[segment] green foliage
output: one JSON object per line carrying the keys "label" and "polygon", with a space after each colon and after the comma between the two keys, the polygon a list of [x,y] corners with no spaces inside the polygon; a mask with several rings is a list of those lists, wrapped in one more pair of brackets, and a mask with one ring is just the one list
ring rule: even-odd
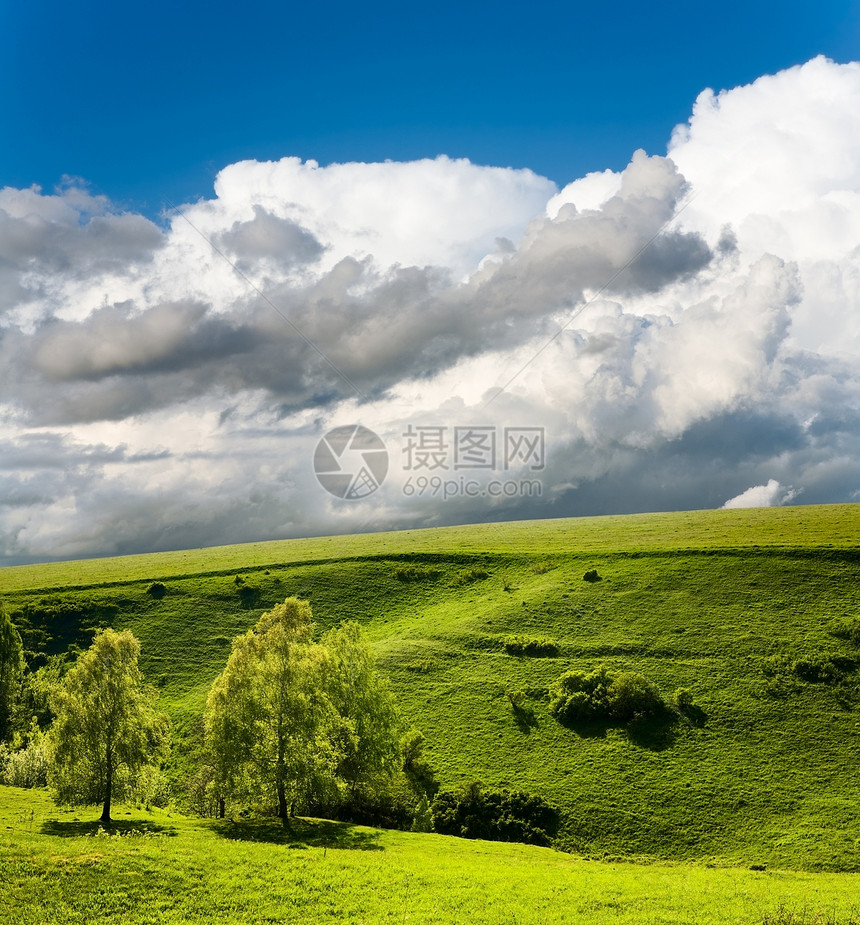
{"label": "green foliage", "polygon": [[459,792],[447,791],[439,793],[433,801],[431,809],[434,830],[438,833],[461,837],[542,845],[548,845],[558,829],[559,818],[558,809],[540,797],[521,792],[485,790],[480,782],[475,782],[462,788]]}
{"label": "green foliage", "polygon": [[428,833],[433,831],[433,818],[430,803],[426,794],[421,797],[413,813],[413,820],[409,831],[419,833]]}
{"label": "green foliage", "polygon": [[70,653],[73,658],[90,645],[96,632],[107,627],[120,611],[117,605],[92,596],[67,594],[53,594],[48,596],[26,601],[20,609],[16,609],[14,616],[22,638],[26,660],[31,669],[39,667],[52,655]]}
{"label": "green foliage", "polygon": [[325,648],[313,642],[314,626],[308,603],[289,597],[284,602],[261,616],[255,627],[234,640],[227,665],[210,690],[205,720],[207,743],[213,757],[219,796],[273,801],[281,818],[288,817],[291,806],[322,794],[333,785],[338,759],[331,734],[338,716],[325,693],[325,678],[332,664]]}
{"label": "green foliage", "polygon": [[570,670],[559,677],[551,691],[551,713],[562,723],[569,724],[617,721],[623,723],[657,715],[665,709],[665,703],[656,685],[639,673],[626,671],[613,676],[605,666],[600,666],[590,672]]}
{"label": "green foliage", "polygon": [[569,724],[590,722],[607,719],[610,714],[609,689],[612,680],[606,667],[602,665],[590,672],[570,670],[560,676],[551,689],[550,709],[553,716],[561,722]]}
{"label": "green foliage", "polygon": [[326,634],[321,645],[315,642],[311,610],[307,602],[292,597],[261,616],[254,629],[235,639],[227,665],[210,690],[205,720],[207,740],[215,768],[214,787],[220,796],[276,802],[278,815],[285,819],[296,806],[338,805],[340,783],[347,785],[352,803],[380,793],[380,782],[395,772],[399,756],[398,716],[391,694],[376,670],[372,654],[357,623],[346,623]]}
{"label": "green foliage", "polygon": [[557,644],[551,639],[544,637],[531,637],[520,635],[509,635],[504,638],[503,643],[506,653],[513,656],[524,657],[556,657],[559,653]]}
{"label": "green foliage", "polygon": [[5,745],[0,745],[0,783],[21,788],[47,787],[48,757],[46,738],[34,720],[26,735],[16,735],[13,745],[17,748],[13,750]]}
{"label": "green foliage", "polygon": [[664,700],[656,685],[639,673],[629,671],[620,673],[613,678],[608,690],[609,714],[613,719],[623,722],[654,716],[662,712],[665,708]]}
{"label": "green foliage", "polygon": [[327,693],[339,716],[338,749],[340,756],[337,773],[347,784],[354,796],[359,784],[391,777],[397,767],[400,752],[399,731],[400,719],[388,684],[378,673],[372,651],[366,641],[361,627],[356,622],[348,622],[324,635],[322,644],[328,650],[331,666],[326,682]]}
{"label": "green foliage", "polygon": [[782,654],[770,656],[763,661],[762,670],[766,677],[772,679],[771,691],[798,692],[801,688],[797,682],[804,682],[810,684],[834,684],[857,669],[858,663],[856,659],[836,654],[809,653],[798,657],[794,657]]}
{"label": "green foliage", "polygon": [[66,674],[61,685],[52,694],[52,708],[56,717],[48,735],[49,783],[58,801],[73,804],[103,803],[102,821],[110,822],[112,800],[133,793],[143,770],[158,760],[166,749],[168,718],[155,710],[154,702],[157,696],[153,689],[145,687],[138,662],[141,645],[131,632],[106,629],[97,634],[91,647]]}
{"label": "green foliage", "polygon": [[166,595],[166,586],[161,582],[152,582],[147,589],[147,594],[155,600],[160,600]]}
{"label": "green foliage", "polygon": [[0,601],[0,742],[7,740],[11,735],[13,724],[13,716],[24,668],[23,648],[20,635],[13,623],[4,602]]}
{"label": "green foliage", "polygon": [[589,583],[601,582],[602,578],[596,569],[592,569],[585,572],[583,576],[583,580]]}

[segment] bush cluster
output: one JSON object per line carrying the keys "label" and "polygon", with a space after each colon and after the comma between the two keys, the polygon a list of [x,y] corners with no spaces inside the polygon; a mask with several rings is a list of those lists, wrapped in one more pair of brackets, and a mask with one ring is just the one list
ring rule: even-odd
{"label": "bush cluster", "polygon": [[513,656],[540,657],[556,657],[559,653],[557,644],[550,639],[543,637],[529,637],[518,635],[510,635],[505,637],[503,642],[506,653]]}
{"label": "bush cluster", "polygon": [[405,566],[396,568],[395,576],[397,580],[405,583],[410,583],[437,580],[442,574],[439,569],[431,568],[425,568],[414,566]]}
{"label": "bush cluster", "polygon": [[561,722],[569,724],[596,722],[626,722],[656,715],[665,710],[664,700],[658,688],[649,680],[639,673],[630,671],[612,675],[604,665],[589,672],[570,670],[559,677],[551,691],[550,712]]}
{"label": "bush cluster", "polygon": [[433,828],[438,833],[461,837],[542,845],[548,845],[557,832],[559,823],[559,810],[541,797],[518,791],[498,790],[484,790],[480,782],[473,782],[458,792],[447,791],[438,793],[431,806]]}

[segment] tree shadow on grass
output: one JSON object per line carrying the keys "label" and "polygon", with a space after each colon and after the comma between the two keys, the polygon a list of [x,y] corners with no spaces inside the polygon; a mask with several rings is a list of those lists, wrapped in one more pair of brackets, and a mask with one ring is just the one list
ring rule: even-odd
{"label": "tree shadow on grass", "polygon": [[178,834],[176,828],[145,820],[115,820],[109,823],[104,823],[100,821],[66,821],[48,820],[42,823],[41,834],[70,838],[99,835],[132,837],[137,836],[163,836],[172,837]]}
{"label": "tree shadow on grass", "polygon": [[216,834],[226,839],[279,844],[295,849],[304,849],[310,847],[369,851],[384,851],[383,845],[378,844],[379,833],[374,831],[363,831],[347,823],[318,819],[293,818],[285,821],[277,819],[235,820],[209,820],[206,825]]}
{"label": "tree shadow on grass", "polygon": [[678,714],[667,709],[655,714],[636,718],[627,722],[612,720],[567,721],[561,724],[573,731],[582,738],[606,738],[609,729],[622,729],[632,743],[641,748],[652,751],[661,751],[671,747],[677,737]]}
{"label": "tree shadow on grass", "polygon": [[669,710],[663,710],[653,715],[636,718],[628,722],[624,728],[630,740],[638,746],[651,751],[661,751],[670,747],[677,738],[678,715]]}

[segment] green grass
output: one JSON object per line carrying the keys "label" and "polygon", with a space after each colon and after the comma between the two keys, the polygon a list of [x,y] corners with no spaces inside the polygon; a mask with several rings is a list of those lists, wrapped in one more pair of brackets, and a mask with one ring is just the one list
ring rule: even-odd
{"label": "green grass", "polygon": [[643,864],[587,861],[547,849],[378,830],[314,820],[296,820],[288,830],[273,820],[241,823],[195,820],[161,811],[124,810],[110,834],[91,821],[91,813],[56,810],[43,793],[0,787],[0,923],[16,925],[35,923],[214,923],[401,923],[558,925],[682,925],[766,925],[856,925],[860,920],[857,875],[771,870],[765,872],[662,863]]}
{"label": "green grass", "polygon": [[[362,622],[396,691],[403,713],[427,735],[432,766],[444,788],[478,778],[490,786],[530,790],[556,802],[563,812],[560,845],[591,858],[624,857],[807,870],[860,871],[860,671],[847,669],[832,683],[806,683],[788,671],[768,676],[771,663],[827,654],[860,661],[860,647],[830,633],[831,623],[860,615],[860,510],[852,505],[543,521],[284,542],[0,570],[0,590],[14,613],[66,600],[70,615],[33,624],[24,635],[31,650],[86,643],[99,621],[130,629],[141,639],[146,676],[158,687],[176,728],[172,773],[177,783],[193,765],[193,748],[207,691],[225,662],[232,637],[252,625],[263,609],[291,594],[309,598],[321,630],[350,617]],[[631,734],[623,728],[567,729],[553,720],[543,694],[567,668],[590,669],[599,666],[645,673],[667,697],[679,686],[691,690],[698,711],[673,723],[656,722]],[[505,640],[511,635],[550,641],[559,648],[556,657],[526,658],[505,654]],[[151,580],[163,581],[168,591],[160,601],[146,593]],[[507,692],[526,691],[525,709],[515,710]],[[603,580],[589,584],[581,576],[595,568]]]}

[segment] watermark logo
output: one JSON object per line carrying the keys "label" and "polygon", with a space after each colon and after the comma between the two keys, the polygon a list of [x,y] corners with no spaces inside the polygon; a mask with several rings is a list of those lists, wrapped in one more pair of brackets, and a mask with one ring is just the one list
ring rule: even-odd
{"label": "watermark logo", "polygon": [[[404,497],[429,498],[446,501],[455,498],[538,498],[543,494],[541,479],[524,477],[544,470],[546,463],[546,440],[544,428],[536,426],[462,426],[410,424],[401,435],[401,469],[404,477],[399,489]],[[378,435],[361,424],[334,428],[319,441],[314,456],[314,469],[321,485],[334,496],[348,500],[362,499],[377,491],[388,474],[390,461],[386,445]],[[520,478],[492,479],[492,473],[513,473],[515,469]]]}
{"label": "watermark logo", "polygon": [[327,433],[317,445],[314,456],[314,471],[322,487],[338,498],[352,500],[364,498],[375,492],[382,484],[388,472],[389,458],[385,444],[377,434],[362,425],[348,425],[335,428]]}

